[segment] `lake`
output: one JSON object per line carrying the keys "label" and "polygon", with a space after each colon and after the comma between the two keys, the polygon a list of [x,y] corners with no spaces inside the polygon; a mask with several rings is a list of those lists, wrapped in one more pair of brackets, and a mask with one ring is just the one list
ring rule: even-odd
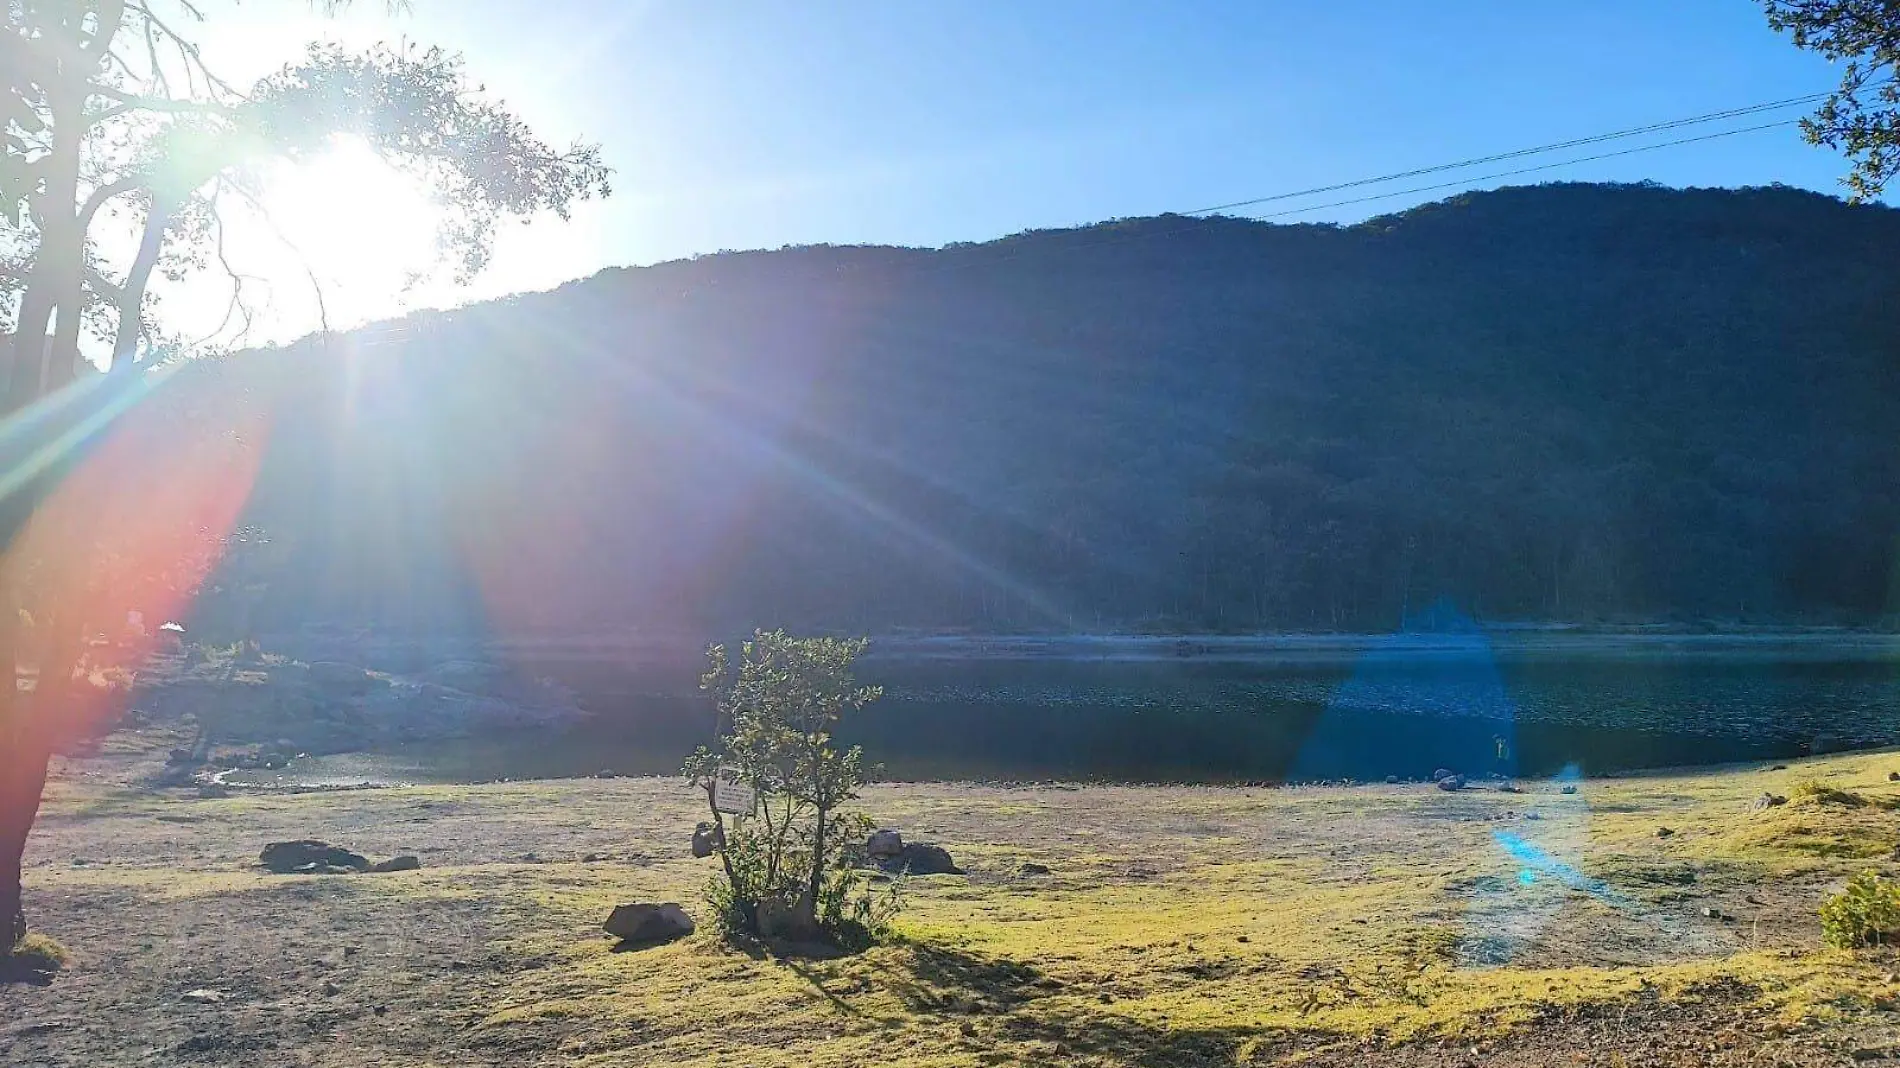
{"label": "lake", "polygon": [[[1588,775],[1656,767],[1787,758],[1835,749],[1900,744],[1900,644],[1891,636],[1828,632],[1710,635],[1637,632],[1608,635],[1545,629],[1443,635],[1160,638],[1040,637],[892,639],[880,642],[860,668],[863,679],[884,685],[886,694],[847,733],[895,778],[1121,780],[1151,782],[1297,781],[1428,777],[1439,766],[1474,775],[1548,776],[1573,768]],[[560,735],[489,735],[376,758],[334,758],[334,778],[474,779],[668,773],[714,729],[710,707],[693,689],[694,662],[544,648],[512,653],[524,671],[550,675],[577,689],[592,721]]]}

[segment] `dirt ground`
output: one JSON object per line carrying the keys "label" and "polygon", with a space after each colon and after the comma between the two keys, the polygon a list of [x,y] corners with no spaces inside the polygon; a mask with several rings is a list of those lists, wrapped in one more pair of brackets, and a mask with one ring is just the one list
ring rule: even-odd
{"label": "dirt ground", "polygon": [[[1870,867],[1894,873],[1900,754],[1869,754],[1794,765],[1585,782],[1574,795],[1549,782],[1447,794],[1425,785],[1275,789],[926,785],[878,786],[861,803],[882,824],[949,848],[969,874],[913,879],[898,942],[840,960],[787,959],[722,946],[707,930],[669,945],[621,953],[599,928],[616,901],[678,901],[704,920],[700,890],[713,868],[688,854],[696,798],[677,780],[615,779],[201,796],[136,786],[150,766],[123,752],[65,766],[29,851],[27,889],[33,926],[67,946],[75,959],[47,985],[0,985],[0,1063],[8,1066],[199,1065],[1086,1065],[1155,1068],[1165,1065],[1803,1065],[1900,1062],[1900,957],[1823,950],[1815,906],[1850,873]],[[255,866],[267,841],[320,837],[372,856],[416,853],[424,870],[384,875],[276,876]],[[1807,780],[1847,789],[1860,804],[1815,802],[1798,789]],[[1763,813],[1750,805],[1765,790],[1796,799]]]}

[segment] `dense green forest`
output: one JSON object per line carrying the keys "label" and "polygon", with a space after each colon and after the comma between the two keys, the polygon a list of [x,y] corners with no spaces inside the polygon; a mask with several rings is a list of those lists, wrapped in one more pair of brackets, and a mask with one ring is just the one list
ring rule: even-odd
{"label": "dense green forest", "polygon": [[1784,188],[1721,190],[1570,184],[1476,193],[1348,227],[1164,215],[944,248],[806,247],[607,271],[565,287],[248,356],[236,368],[274,413],[247,519],[272,533],[272,552],[231,562],[226,587],[263,583],[262,626],[313,620],[403,628],[961,628],[1396,629],[1450,610],[1478,620],[1884,622],[1891,616],[1900,503],[1900,212]]}

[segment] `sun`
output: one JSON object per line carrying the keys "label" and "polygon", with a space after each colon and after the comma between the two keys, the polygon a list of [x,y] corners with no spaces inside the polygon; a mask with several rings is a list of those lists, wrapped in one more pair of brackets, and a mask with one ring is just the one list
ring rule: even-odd
{"label": "sun", "polygon": [[437,263],[436,238],[445,213],[411,177],[388,164],[360,139],[340,138],[322,155],[295,163],[280,163],[269,172],[260,202],[262,219],[293,266],[323,286],[330,312],[355,320],[396,313],[408,304],[417,276],[429,273]]}

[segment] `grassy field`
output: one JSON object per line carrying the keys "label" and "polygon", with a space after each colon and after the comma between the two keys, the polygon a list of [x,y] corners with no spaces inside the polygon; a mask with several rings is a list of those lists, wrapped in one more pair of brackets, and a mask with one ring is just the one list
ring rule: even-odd
{"label": "grassy field", "polygon": [[[787,959],[725,947],[708,934],[642,951],[618,952],[598,927],[616,901],[677,899],[703,918],[700,892],[713,863],[689,858],[695,799],[674,779],[582,780],[201,798],[133,788],[140,766],[124,755],[68,764],[29,851],[28,896],[36,927],[66,945],[73,959],[52,984],[0,986],[0,1063],[7,1065],[894,1065],[1502,1065],[1847,1064],[1900,1056],[1900,957],[1823,950],[1814,909],[1828,889],[1867,866],[1890,872],[1900,824],[1899,754],[1869,754],[1762,768],[1588,781],[1572,796],[1549,784],[1450,795],[1422,785],[1276,789],[927,785],[879,786],[862,803],[881,824],[948,847],[970,874],[913,880],[899,942],[840,961]],[[341,877],[270,876],[253,865],[266,841],[323,837],[377,857],[416,852],[421,872]],[[1767,789],[1794,799],[1759,813],[1749,803]]]}

